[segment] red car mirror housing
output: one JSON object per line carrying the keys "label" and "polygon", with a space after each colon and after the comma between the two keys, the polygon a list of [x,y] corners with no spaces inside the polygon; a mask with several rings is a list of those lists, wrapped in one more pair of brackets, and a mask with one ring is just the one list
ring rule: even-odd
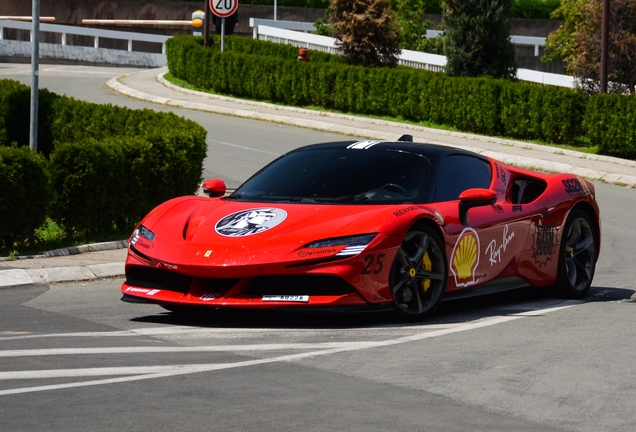
{"label": "red car mirror housing", "polygon": [[204,182],[202,186],[203,191],[207,196],[212,197],[219,197],[223,196],[226,192],[227,188],[223,180],[219,179],[212,179]]}
{"label": "red car mirror housing", "polygon": [[468,225],[468,212],[469,208],[491,205],[495,203],[497,199],[497,192],[488,189],[478,188],[474,188],[472,189],[467,189],[459,195],[459,214],[461,225]]}

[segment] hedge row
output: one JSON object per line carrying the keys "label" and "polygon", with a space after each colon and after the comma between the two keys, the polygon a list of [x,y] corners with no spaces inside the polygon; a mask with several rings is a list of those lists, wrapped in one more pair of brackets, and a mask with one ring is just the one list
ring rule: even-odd
{"label": "hedge row", "polygon": [[[293,46],[266,41],[262,41],[250,38],[229,36],[225,38],[224,45],[224,50],[228,52],[233,52],[239,54],[247,54],[266,57],[278,58],[282,60],[297,60],[299,48]],[[179,39],[179,43],[170,45],[171,52],[168,56],[168,66],[175,76],[185,76],[186,55],[191,49],[203,46],[203,37],[188,36]],[[328,53],[313,50],[310,54],[310,59],[312,63],[334,62],[342,62],[341,57]],[[209,40],[209,49],[215,51],[220,52],[221,40],[220,35],[210,35]]]}
{"label": "hedge row", "polygon": [[193,85],[220,93],[293,105],[314,105],[346,112],[373,115],[391,115],[415,122],[426,121],[449,125],[465,131],[493,135],[567,143],[582,133],[581,125],[586,99],[582,92],[559,88],[483,78],[450,78],[443,74],[409,68],[365,68],[336,63],[305,63],[273,57],[240,54],[229,50],[224,53],[202,47],[200,41],[190,36],[178,36],[167,41],[167,52],[171,73]]}
{"label": "hedge row", "polygon": [[[162,113],[149,110],[134,110],[117,106],[92,104],[40,90],[38,155],[28,149],[28,110],[31,89],[14,81],[0,81],[0,142],[1,150],[0,171],[12,170],[13,180],[34,175],[22,172],[30,166],[25,162],[16,165],[15,160],[28,161],[32,165],[40,158],[45,161],[46,175],[37,181],[23,182],[26,194],[14,188],[0,188],[0,202],[13,204],[0,206],[0,221],[14,219],[15,223],[0,233],[8,238],[6,231],[19,235],[42,224],[42,215],[31,210],[35,208],[48,208],[46,215],[72,231],[95,232],[132,227],[142,216],[159,203],[176,196],[194,193],[201,179],[203,160],[206,154],[206,132],[200,125],[170,113]],[[52,201],[40,192],[50,184],[52,188]],[[24,207],[24,213],[15,213],[15,206]]]}
{"label": "hedge row", "polygon": [[636,96],[632,95],[604,94],[596,94],[589,99],[584,122],[584,127],[591,142],[597,144],[601,153],[636,160]]}
{"label": "hedge row", "polygon": [[438,73],[403,67],[393,68],[364,68],[331,61],[305,63],[279,56],[244,54],[230,50],[222,53],[215,49],[204,49],[200,38],[189,36],[177,36],[167,42],[168,63],[172,74],[196,86],[219,93],[298,106],[315,105],[328,109],[371,115],[389,115],[416,122],[430,121],[455,127],[464,131],[490,135],[567,144],[573,144],[577,138],[587,138],[593,144],[598,145],[601,153],[621,157],[636,158],[636,97],[616,95],[597,95],[589,98],[580,90],[487,78],[454,78]]}

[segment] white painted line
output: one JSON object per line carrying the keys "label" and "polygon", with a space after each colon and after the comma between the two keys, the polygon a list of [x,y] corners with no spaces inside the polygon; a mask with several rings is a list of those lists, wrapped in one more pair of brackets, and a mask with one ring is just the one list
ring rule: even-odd
{"label": "white painted line", "polygon": [[45,349],[9,350],[0,351],[0,358],[13,357],[52,356],[69,355],[122,354],[145,353],[218,352],[261,351],[289,350],[325,349],[338,348],[349,346],[358,346],[362,348],[373,342],[326,342],[324,343],[300,343],[233,345],[205,346],[196,346],[154,347],[150,346],[144,347],[114,347],[92,348],[67,348]]}
{"label": "white painted line", "polygon": [[276,156],[280,156],[282,154],[278,153],[275,153],[259,149],[248,147],[230,143],[218,141],[217,140],[207,139],[206,141],[210,143],[218,144],[235,148],[262,153]]}
{"label": "white painted line", "polygon": [[[111,337],[160,336],[178,335],[181,339],[190,335],[194,338],[209,335],[235,335],[239,333],[247,334],[284,333],[314,334],[320,332],[337,330],[329,328],[302,329],[284,328],[242,328],[238,327],[216,328],[209,328],[178,326],[163,326],[159,327],[151,327],[120,331],[102,332],[53,333],[47,334],[23,334],[0,337],[0,341],[22,339],[91,337],[89,338]],[[426,330],[450,328],[458,324],[423,324],[390,324],[378,326],[347,328],[347,332],[391,331],[398,329]]]}
{"label": "white painted line", "polygon": [[152,366],[134,367],[55,370],[6,372],[0,374],[0,379],[8,380],[13,379],[75,377],[134,374],[130,376],[111,379],[12,389],[0,391],[0,396],[6,395],[90,386],[168,377],[187,374],[231,369],[266,364],[295,361],[307,358],[361,350],[365,349],[386,347],[404,343],[434,338],[450,334],[473,330],[517,320],[532,316],[539,316],[568,308],[581,303],[577,301],[569,301],[560,304],[559,306],[503,316],[496,316],[458,325],[451,328],[436,330],[389,340],[365,343],[364,345],[349,343],[341,347],[275,357],[231,363],[186,365]]}

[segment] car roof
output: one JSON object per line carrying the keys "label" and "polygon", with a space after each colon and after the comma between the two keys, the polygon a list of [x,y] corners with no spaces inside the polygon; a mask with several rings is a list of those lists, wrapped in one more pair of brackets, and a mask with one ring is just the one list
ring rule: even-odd
{"label": "car roof", "polygon": [[382,151],[384,150],[401,151],[412,153],[424,156],[430,160],[432,166],[437,166],[440,160],[449,155],[462,154],[480,158],[488,162],[488,158],[473,152],[450,146],[426,143],[420,143],[400,141],[379,141],[371,140],[355,141],[349,140],[309,145],[293,150],[291,153],[313,149],[350,149]]}

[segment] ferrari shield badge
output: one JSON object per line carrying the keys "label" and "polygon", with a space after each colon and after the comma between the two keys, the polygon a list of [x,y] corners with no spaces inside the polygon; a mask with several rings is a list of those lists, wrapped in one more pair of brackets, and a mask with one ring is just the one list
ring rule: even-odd
{"label": "ferrari shield badge", "polygon": [[276,226],[285,220],[287,214],[284,210],[275,208],[257,208],[245,210],[228,215],[217,222],[215,229],[218,234],[229,237],[242,237],[260,233]]}

